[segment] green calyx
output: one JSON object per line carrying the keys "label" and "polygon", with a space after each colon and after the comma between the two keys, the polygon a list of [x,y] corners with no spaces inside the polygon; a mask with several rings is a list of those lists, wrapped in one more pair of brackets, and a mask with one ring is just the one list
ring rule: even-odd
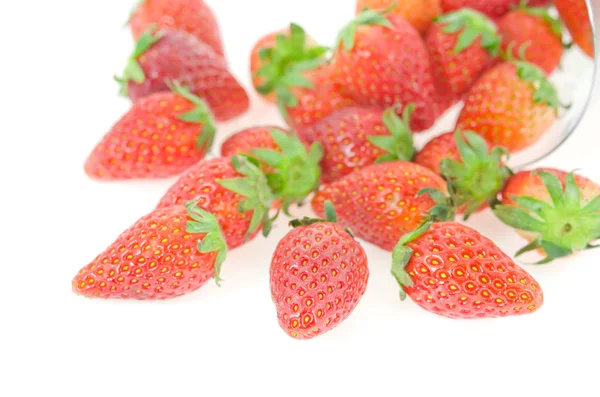
{"label": "green calyx", "polygon": [[548,24],[554,34],[558,37],[562,39],[563,31],[563,26],[561,20],[558,18],[552,17],[549,13],[549,9],[545,7],[531,7],[527,6],[527,1],[525,0],[519,4],[517,9],[529,15],[543,19],[546,24]]}
{"label": "green calyx", "polygon": [[435,23],[441,23],[445,25],[442,29],[442,32],[450,34],[460,32],[458,36],[456,44],[453,51],[458,54],[471,46],[477,38],[481,38],[481,47],[487,51],[493,57],[498,56],[500,49],[501,39],[498,33],[498,29],[493,21],[485,15],[472,9],[466,8],[460,10],[442,15],[435,19]]}
{"label": "green calyx", "polygon": [[393,28],[392,23],[384,16],[396,7],[398,1],[395,1],[385,9],[381,10],[374,10],[366,8],[361,11],[356,17],[342,28],[338,34],[335,44],[335,48],[339,48],[341,44],[344,46],[346,51],[349,52],[354,48],[355,42],[356,29],[360,26],[376,25],[389,28]]}
{"label": "green calyx", "polygon": [[197,250],[201,253],[205,253],[216,252],[216,257],[214,267],[215,271],[214,278],[216,283],[220,286],[221,279],[220,274],[221,268],[226,258],[227,252],[227,245],[219,226],[217,219],[214,215],[204,210],[200,209],[195,201],[190,201],[185,204],[188,215],[191,219],[187,221],[186,228],[187,233],[198,234],[202,233],[206,235],[202,239],[198,241]]}
{"label": "green calyx", "polygon": [[252,154],[273,168],[274,172],[267,175],[267,179],[275,198],[282,200],[283,212],[289,215],[288,209],[292,203],[301,203],[308,195],[317,189],[320,183],[321,169],[319,164],[323,156],[323,150],[321,144],[313,143],[308,151],[294,133],[288,134],[280,130],[272,129],[270,133],[282,152],[266,149],[254,149]]}
{"label": "green calyx", "polygon": [[402,119],[396,114],[397,106],[386,109],[383,114],[383,122],[390,134],[391,135],[369,136],[368,141],[375,146],[387,152],[387,153],[376,159],[376,162],[386,162],[399,160],[402,161],[412,161],[415,154],[413,134],[410,128],[410,121],[411,115],[415,108],[415,104],[409,104],[403,109]]}
{"label": "green calyx", "polygon": [[507,167],[503,165],[503,157],[508,158],[509,154],[505,148],[496,147],[489,151],[485,140],[472,131],[461,132],[457,129],[455,136],[457,149],[461,158],[461,162],[446,158],[441,161],[440,167],[442,175],[452,187],[452,200],[455,206],[460,207],[465,206],[464,215],[465,221],[486,202],[493,207],[497,201],[498,192],[502,189],[507,179],[512,175],[512,171]]}
{"label": "green calyx", "polygon": [[566,176],[564,190],[560,181],[554,174],[544,171],[537,171],[537,175],[541,178],[551,198],[552,204],[532,197],[509,197],[518,205],[499,205],[494,208],[494,213],[503,223],[520,230],[535,233],[538,237],[525,247],[517,252],[517,256],[529,251],[541,248],[546,254],[546,258],[537,263],[542,264],[551,262],[555,259],[571,255],[575,252],[596,247],[591,244],[600,238],[600,195],[586,204],[581,203],[581,194],[572,171]]}
{"label": "green calyx", "polygon": [[167,84],[172,91],[194,104],[197,107],[187,112],[177,116],[178,119],[185,122],[202,124],[202,129],[196,141],[196,148],[202,150],[206,153],[210,151],[213,144],[216,131],[216,127],[211,113],[207,105],[202,99],[191,93],[189,89],[176,82],[169,81]]}
{"label": "green calyx", "polygon": [[120,84],[120,95],[127,96],[128,92],[128,85],[130,81],[140,84],[144,82],[146,77],[144,72],[138,62],[138,58],[143,54],[163,37],[164,33],[160,32],[156,33],[153,25],[141,35],[135,45],[134,50],[130,56],[121,76],[115,76],[115,80]]}
{"label": "green calyx", "polygon": [[517,67],[517,76],[523,81],[531,83],[531,85],[535,90],[533,97],[534,103],[541,103],[551,107],[558,113],[558,110],[561,105],[557,90],[553,84],[548,79],[544,71],[535,65],[526,61],[520,60],[512,60],[513,64]]}
{"label": "green calyx", "polygon": [[262,226],[262,231],[264,236],[268,235],[272,228],[272,220],[269,216],[269,211],[272,207],[273,201],[273,194],[267,180],[267,176],[261,171],[258,160],[249,156],[240,155],[231,157],[232,164],[234,169],[244,176],[224,180],[224,179],[216,180],[220,185],[227,189],[245,197],[239,204],[238,211],[242,213],[253,211],[252,216],[248,230],[245,235],[245,241]]}
{"label": "green calyx", "polygon": [[[337,216],[335,208],[331,201],[327,200],[324,204],[325,219],[317,218],[311,218],[305,217],[301,219],[295,219],[289,222],[290,227],[296,227],[312,225],[312,224],[326,222],[333,223],[337,223]],[[354,233],[348,228],[343,229],[351,236],[354,238]]]}
{"label": "green calyx", "polygon": [[417,195],[428,194],[437,204],[429,210],[421,224],[412,231],[406,234],[399,240],[392,253],[392,274],[400,286],[400,298],[402,301],[406,299],[405,287],[411,287],[413,282],[405,268],[412,258],[413,250],[407,244],[417,239],[429,230],[431,226],[436,222],[450,221],[454,219],[455,211],[455,207],[450,198],[446,197],[440,190],[431,188],[423,188]]}
{"label": "green calyx", "polygon": [[264,78],[264,83],[256,88],[262,94],[276,93],[278,99],[286,106],[295,106],[291,88],[296,86],[312,88],[312,83],[302,75],[304,71],[315,68],[326,61],[325,55],[329,48],[321,46],[309,46],[306,41],[306,35],[304,29],[298,25],[291,23],[288,35],[282,33],[276,36],[275,47],[261,49],[259,55],[264,65],[255,72],[255,76]]}

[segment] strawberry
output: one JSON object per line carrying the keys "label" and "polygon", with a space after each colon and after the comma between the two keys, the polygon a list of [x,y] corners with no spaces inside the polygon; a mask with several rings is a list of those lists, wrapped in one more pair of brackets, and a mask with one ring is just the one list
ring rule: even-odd
{"label": "strawberry", "polygon": [[471,130],[482,136],[491,144],[504,147],[512,153],[520,150],[535,143],[550,127],[557,118],[558,108],[560,104],[556,89],[548,80],[546,74],[536,66],[524,61],[507,61],[499,64],[484,74],[466,95],[464,106],[458,118],[457,128],[463,130]]}
{"label": "strawberry", "polygon": [[505,15],[498,23],[499,31],[502,38],[502,50],[510,57],[517,58],[522,51],[522,58],[538,66],[549,75],[559,66],[564,50],[562,39],[562,24],[559,20],[551,16],[546,8],[521,6]]}
{"label": "strawberry", "polygon": [[227,249],[216,218],[209,213],[198,208],[191,202],[184,206],[175,206],[158,209],[143,217],[125,231],[105,250],[90,263],[79,271],[72,281],[73,291],[82,296],[92,298],[113,298],[147,300],[164,299],[180,296],[198,289],[212,277],[219,283],[220,268],[226,257]]}
{"label": "strawberry", "polygon": [[389,7],[395,2],[394,6],[389,13],[401,16],[415,28],[420,34],[424,35],[429,28],[434,18],[438,16],[441,12],[441,7],[440,0],[405,0],[400,2],[393,0],[357,0],[356,13],[359,14],[365,9],[385,9]]}
{"label": "strawberry", "polygon": [[440,112],[436,102],[436,94],[431,69],[431,65],[424,42],[416,30],[400,16],[392,15],[386,18],[383,11],[375,11],[366,9],[340,31],[337,41],[333,64],[334,71],[333,78],[341,88],[341,92],[363,106],[374,106],[385,108],[398,104],[398,111],[402,112],[404,106],[410,103],[415,104],[411,127],[415,131],[421,131],[432,126]]}
{"label": "strawberry", "polygon": [[266,176],[258,167],[255,159],[242,156],[234,156],[205,160],[188,169],[168,190],[159,202],[157,208],[163,208],[173,206],[180,206],[192,201],[196,202],[198,207],[213,214],[217,219],[228,247],[232,249],[240,246],[250,239],[254,238],[261,225],[265,236],[270,230],[270,219],[268,213],[272,206],[274,197]]}
{"label": "strawberry", "polygon": [[471,228],[456,222],[445,222],[433,223],[426,221],[421,227],[403,237],[394,249],[392,271],[401,288],[401,299],[405,299],[407,294],[417,305],[430,312],[443,316],[456,319],[464,319],[502,317],[532,313],[538,310],[543,304],[543,291],[535,279],[517,264],[490,240]]}
{"label": "strawberry", "polygon": [[[467,8],[471,8],[487,15],[493,18],[497,18],[501,17],[520,4],[523,0],[441,0],[443,12],[447,12]],[[549,0],[530,0],[526,3],[531,6],[543,6],[548,5]]]}
{"label": "strawberry", "polygon": [[410,121],[410,116],[415,106],[405,106],[403,120],[398,117],[394,107],[384,110],[372,107],[348,107],[335,112],[306,128],[299,128],[298,132],[308,140],[312,142],[320,142],[324,148],[324,156],[321,162],[322,174],[322,181],[327,184],[356,170],[376,162],[400,160],[411,161],[414,154],[412,133],[409,127]]}
{"label": "strawberry", "polygon": [[332,75],[334,71],[334,65],[324,64],[311,69],[288,71],[288,76],[295,75],[293,83],[287,86],[288,90],[280,89],[277,98],[277,103],[281,113],[287,124],[293,129],[310,125],[337,110],[353,105],[354,101],[342,94],[340,86],[332,81]]}
{"label": "strawberry", "polygon": [[[274,126],[257,126],[250,127],[235,133],[228,137],[221,145],[221,156],[246,155],[253,155],[253,149],[269,149],[275,151],[281,150],[271,134],[271,130],[277,130],[288,135],[292,133],[288,130]],[[261,169],[266,172],[271,170],[267,164],[261,164]]]}
{"label": "strawberry", "polygon": [[574,42],[590,57],[594,58],[594,34],[591,27],[589,14],[585,0],[554,0],[554,4],[561,18],[568,30]]}
{"label": "strawberry", "polygon": [[95,148],[85,163],[85,171],[91,178],[105,180],[117,180],[139,178],[162,178],[177,175],[202,159],[212,146],[215,130],[211,115],[204,102],[180,85],[174,84],[171,92],[160,92],[141,99],[118,121]]}
{"label": "strawberry", "polygon": [[276,102],[279,90],[287,90],[289,86],[293,85],[293,80],[289,80],[298,65],[315,66],[323,61],[323,57],[327,49],[318,45],[316,41],[306,34],[302,27],[292,23],[288,29],[268,34],[259,40],[251,50],[250,67],[254,87],[264,98],[271,102]]}
{"label": "strawberry", "polygon": [[176,81],[186,86],[196,95],[206,101],[218,121],[224,121],[237,116],[246,111],[249,106],[249,100],[247,94],[234,77],[229,73],[224,59],[205,43],[184,32],[173,31],[159,32],[148,31],[141,35],[130,57],[121,77],[116,78],[121,86],[121,94],[129,97],[135,102],[149,94],[168,90],[167,81]]}
{"label": "strawberry", "polygon": [[293,228],[278,244],[273,255],[270,270],[270,288],[280,327],[290,336],[297,339],[310,339],[328,332],[344,321],[354,310],[365,292],[369,276],[369,271],[366,253],[350,232],[336,223],[335,211],[328,201],[325,206],[327,214],[327,219],[304,219],[291,221]]}
{"label": "strawberry", "polygon": [[497,146],[491,150],[484,139],[470,131],[461,132],[457,131],[443,134],[428,142],[415,158],[416,163],[428,168],[441,175],[448,181],[451,186],[450,192],[454,205],[459,207],[459,212],[464,213],[467,220],[471,214],[496,203],[498,194],[511,174],[511,170],[504,165],[503,157],[507,154],[505,149]]}
{"label": "strawberry", "polygon": [[506,224],[517,229],[530,243],[516,254],[519,255],[538,248],[545,257],[540,263],[547,263],[557,258],[565,257],[584,249],[595,248],[592,243],[600,238],[600,186],[585,177],[554,169],[545,168],[517,173],[509,179],[502,193],[502,205],[496,206],[494,210],[497,217]]}
{"label": "strawberry", "polygon": [[470,9],[464,9],[439,16],[426,35],[425,42],[432,62],[434,81],[438,93],[449,98],[460,98],[486,70],[490,68],[496,61],[500,46],[500,40],[495,23],[483,14]]}
{"label": "strawberry", "polygon": [[393,249],[400,237],[420,224],[424,214],[436,204],[430,197],[416,195],[423,188],[433,188],[445,190],[445,184],[442,178],[430,170],[414,163],[398,161],[374,164],[356,171],[334,182],[324,186],[313,198],[312,207],[316,214],[322,217],[324,213],[324,202],[331,201],[338,209],[338,219],[342,226],[352,228],[356,236],[389,251]]}
{"label": "strawberry", "polygon": [[223,55],[223,49],[220,31],[218,23],[212,11],[203,0],[139,0],[132,13],[129,21],[133,35],[136,40],[148,29],[153,26],[157,27],[160,30],[175,30],[187,32],[208,45],[218,54]]}

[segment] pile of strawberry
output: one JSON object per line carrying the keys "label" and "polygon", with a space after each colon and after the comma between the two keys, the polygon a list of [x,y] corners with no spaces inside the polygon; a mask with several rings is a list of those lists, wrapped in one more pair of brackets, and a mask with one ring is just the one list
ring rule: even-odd
{"label": "pile of strawberry", "polygon": [[[267,100],[276,103],[290,129],[276,126],[257,126],[238,132],[223,142],[220,157],[203,159],[211,149],[218,122],[244,114],[250,102],[245,91],[228,70],[215,17],[203,0],[141,0],[129,21],[137,43],[120,78],[121,92],[134,103],[91,153],[84,167],[90,178],[105,180],[179,177],[153,210],[135,223],[74,277],[73,291],[89,298],[160,299],[177,297],[196,290],[212,278],[218,283],[227,252],[249,242],[259,234],[268,235],[274,218],[309,199],[317,217],[291,220],[292,229],[276,246],[270,268],[271,291],[280,326],[293,338],[308,339],[333,329],[352,312],[367,289],[370,268],[359,238],[390,252],[391,272],[400,285],[402,300],[407,296],[426,310],[450,318],[498,317],[534,313],[544,304],[542,288],[531,275],[492,242],[464,223],[475,212],[491,209],[502,222],[518,230],[529,242],[516,256],[535,249],[543,255],[542,264],[592,247],[600,237],[600,186],[582,176],[554,169],[534,169],[515,173],[505,166],[509,155],[534,143],[550,128],[559,115],[561,103],[548,77],[559,65],[565,48],[561,21],[549,14],[548,1],[484,0],[358,0],[356,18],[343,27],[332,50],[319,45],[296,24],[262,38],[250,54],[254,87]],[[554,0],[554,4],[576,44],[592,57],[591,33],[584,0]],[[417,151],[412,134],[429,129],[446,110],[457,103],[462,107],[455,129],[435,138]]]}

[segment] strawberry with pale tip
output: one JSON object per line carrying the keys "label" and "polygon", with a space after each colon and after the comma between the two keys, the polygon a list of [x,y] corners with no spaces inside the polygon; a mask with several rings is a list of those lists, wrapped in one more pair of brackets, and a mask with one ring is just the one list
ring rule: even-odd
{"label": "strawberry with pale tip", "polygon": [[209,45],[216,53],[222,55],[224,54],[219,25],[213,13],[204,0],[138,0],[132,12],[128,23],[130,24],[132,33],[136,41],[148,29],[153,26],[161,30],[176,30],[186,32],[194,36],[199,40]]}
{"label": "strawberry with pale tip", "polygon": [[450,185],[451,200],[458,209],[458,213],[464,213],[464,219],[467,220],[471,214],[483,210],[489,206],[493,207],[498,201],[498,195],[513,172],[504,164],[508,159],[508,152],[501,147],[490,148],[484,139],[471,131],[462,132],[458,130],[438,136],[429,142],[425,146],[415,157],[415,162],[429,168],[444,177]]}
{"label": "strawberry with pale tip", "polygon": [[303,218],[289,222],[293,229],[280,240],[273,254],[270,269],[270,286],[272,299],[276,308],[279,325],[291,338],[307,340],[330,331],[342,323],[354,310],[365,293],[369,277],[369,271],[366,253],[350,231],[337,224],[335,210],[331,202],[325,202],[326,219]]}
{"label": "strawberry with pale tip", "polygon": [[558,258],[566,257],[583,250],[594,248],[594,242],[600,239],[600,186],[587,178],[559,170],[545,168],[531,171],[521,171],[510,178],[502,192],[502,204],[494,208],[495,215],[504,223],[518,230],[530,243],[517,252],[517,256],[536,249],[546,257],[538,263],[548,263]]}
{"label": "strawberry with pale tip", "polygon": [[249,99],[244,89],[228,70],[225,60],[209,46],[190,34],[180,31],[158,31],[151,27],[140,36],[121,76],[115,78],[120,86],[120,93],[135,102],[150,94],[169,90],[167,81],[177,81],[188,88],[195,95],[206,101],[217,121],[226,121],[243,113],[249,108]]}
{"label": "strawberry with pale tip", "polygon": [[434,86],[431,65],[425,44],[417,31],[399,15],[387,15],[391,8],[384,10],[364,10],[340,30],[336,41],[334,57],[332,61],[334,81],[339,85],[341,92],[362,106],[374,106],[385,109],[397,104],[399,114],[410,102],[416,107],[411,120],[411,128],[415,131],[422,131],[432,126],[442,110],[438,104],[436,91]]}
{"label": "strawberry with pale tip", "polygon": [[497,65],[482,75],[467,93],[464,100],[464,106],[459,115],[456,128],[463,130],[471,130],[484,138],[490,144],[504,147],[513,153],[523,149],[535,143],[544,135],[557,119],[558,113],[561,106],[557,91],[543,70],[528,62],[520,60],[510,60]]}
{"label": "strawberry with pale tip", "polygon": [[422,188],[434,188],[446,192],[446,183],[441,177],[432,171],[415,163],[400,161],[373,164],[353,172],[331,183],[324,185],[312,200],[312,208],[319,217],[324,216],[324,202],[331,201],[338,209],[338,221],[342,226],[351,228],[357,237],[374,244],[383,249],[391,251],[403,235],[413,229],[422,222],[424,214],[437,204],[429,196],[417,195]]}
{"label": "strawberry with pale tip", "polygon": [[481,75],[497,62],[501,41],[496,24],[483,14],[471,9],[462,9],[457,11],[444,14],[435,19],[434,23],[424,39],[432,62],[434,81],[438,93],[447,100],[459,99],[473,84]]}
{"label": "strawberry with pale tip", "polygon": [[175,82],[169,85],[172,91],[153,94],[135,103],[131,108],[111,129],[96,146],[86,161],[84,166],[86,174],[93,179],[106,180],[115,180],[149,178],[164,178],[179,174],[202,159],[211,149],[216,129],[210,112],[205,103],[186,88]]}
{"label": "strawberry with pale tip", "polygon": [[315,40],[306,34],[303,28],[293,22],[287,29],[269,34],[259,40],[251,50],[250,67],[254,87],[264,98],[272,102],[276,102],[278,97],[289,95],[291,89],[298,81],[298,74],[307,69],[314,68],[319,64],[325,62],[326,47],[319,46]]}
{"label": "strawberry with pale tip", "polygon": [[405,106],[401,118],[396,114],[397,105],[385,110],[375,107],[349,107],[340,110],[306,128],[299,128],[297,132],[311,142],[320,142],[323,146],[324,156],[321,162],[322,174],[322,182],[328,183],[338,179],[354,171],[374,163],[389,161],[411,161],[415,152],[410,122],[411,115],[414,109],[413,104]]}
{"label": "strawberry with pale tip", "polygon": [[520,56],[519,51],[522,52],[522,58],[538,66],[548,74],[552,73],[560,64],[564,51],[565,46],[562,41],[563,33],[562,24],[560,20],[551,16],[547,8],[537,7],[531,7],[521,4],[517,9],[513,10],[501,18],[498,23],[499,31],[502,38],[502,50],[509,57],[516,58]]}

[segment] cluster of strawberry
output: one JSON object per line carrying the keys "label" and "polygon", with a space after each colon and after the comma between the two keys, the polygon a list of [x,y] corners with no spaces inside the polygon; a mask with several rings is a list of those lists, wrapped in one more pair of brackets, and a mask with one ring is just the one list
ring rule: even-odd
{"label": "cluster of strawberry", "polygon": [[[351,314],[365,292],[370,274],[366,255],[356,237],[391,252],[391,269],[401,291],[424,309],[451,318],[501,317],[536,312],[543,304],[543,292],[537,281],[491,241],[454,218],[491,208],[500,220],[522,233],[530,242],[516,256],[536,249],[544,255],[543,264],[588,248],[600,237],[600,186],[581,176],[553,169],[512,172],[506,165],[507,155],[535,143],[556,119],[559,106],[558,94],[546,77],[560,64],[564,48],[560,21],[551,17],[547,8],[531,8],[514,0],[405,0],[358,0],[357,17],[343,28],[333,51],[318,45],[297,24],[259,40],[251,54],[252,82],[265,99],[276,103],[291,130],[270,125],[248,128],[229,137],[221,146],[221,157],[203,160],[217,132],[213,118],[222,122],[246,111],[249,97],[226,68],[215,18],[202,0],[144,0],[136,7],[130,22],[138,43],[119,82],[135,104],[93,150],[84,167],[91,178],[107,180],[180,176],[151,213],[141,218],[75,276],[72,287],[77,294],[93,298],[166,299],[186,294],[219,277],[228,250],[244,245],[262,232],[267,237],[274,217],[309,198],[317,217],[291,220],[292,230],[277,244],[270,267],[271,291],[280,326],[293,338],[308,339],[332,329]],[[576,43],[589,53],[585,1],[554,1]],[[464,102],[455,130],[433,139],[418,152],[413,143],[413,133],[429,128],[444,111],[457,102]]]}

